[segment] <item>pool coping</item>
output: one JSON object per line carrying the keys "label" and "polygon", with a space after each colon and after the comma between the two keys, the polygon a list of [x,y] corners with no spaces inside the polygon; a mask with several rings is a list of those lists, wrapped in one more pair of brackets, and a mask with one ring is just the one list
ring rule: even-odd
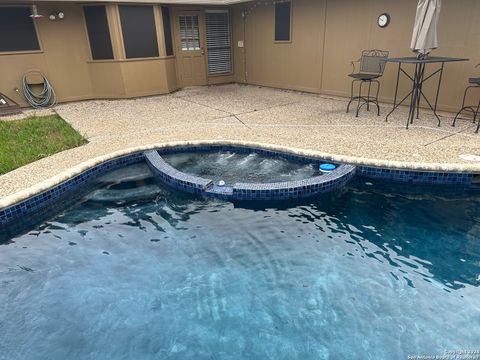
{"label": "pool coping", "polygon": [[393,170],[399,170],[425,172],[435,172],[473,174],[480,174],[480,164],[454,164],[409,162],[373,159],[326,153],[316,150],[311,150],[266,143],[250,141],[222,140],[202,140],[200,141],[181,141],[157,143],[123,149],[90,159],[77,165],[35,185],[4,197],[0,199],[0,210],[3,210],[23,201],[47,191],[80,174],[96,166],[114,159],[144,151],[156,149],[165,149],[174,147],[195,146],[207,146],[211,145],[222,146],[252,147],[281,152],[294,155],[317,158],[323,160],[352,165],[356,165]]}

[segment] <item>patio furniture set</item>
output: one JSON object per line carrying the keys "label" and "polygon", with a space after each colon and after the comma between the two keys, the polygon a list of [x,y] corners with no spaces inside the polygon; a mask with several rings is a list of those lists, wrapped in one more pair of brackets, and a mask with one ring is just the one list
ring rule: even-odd
{"label": "patio furniture set", "polygon": [[[347,114],[350,110],[350,105],[356,101],[356,117],[358,117],[360,109],[365,106],[369,112],[371,104],[375,105],[379,117],[380,109],[378,97],[380,89],[380,83],[378,79],[382,77],[387,63],[394,63],[398,64],[394,97],[392,110],[386,116],[385,121],[388,121],[389,116],[403,104],[408,102],[409,112],[406,122],[406,129],[415,119],[419,119],[421,99],[423,99],[433,113],[440,127],[441,120],[437,112],[438,99],[442,81],[444,68],[446,63],[467,61],[470,59],[449,57],[427,56],[389,58],[389,51],[375,50],[363,50],[360,60],[352,62],[353,70],[349,75],[352,79],[350,100],[347,106]],[[479,115],[480,100],[477,105],[466,105],[467,94],[470,90],[480,88],[480,77],[469,79],[469,85],[465,90],[461,108],[454,118],[452,125],[454,127],[461,114],[468,111],[472,113],[474,124],[479,117],[475,133],[480,131],[480,119]],[[402,75],[412,82],[412,90],[398,102],[399,85]],[[437,78],[436,89],[433,102],[423,92],[423,87],[426,82]],[[438,65],[437,69],[426,75],[427,65]],[[412,75],[406,69],[410,65],[415,67]],[[354,95],[355,84],[358,84],[358,95]],[[359,68],[356,72],[356,63],[359,63]],[[365,96],[364,85],[368,88]],[[372,83],[375,87],[372,95]]]}

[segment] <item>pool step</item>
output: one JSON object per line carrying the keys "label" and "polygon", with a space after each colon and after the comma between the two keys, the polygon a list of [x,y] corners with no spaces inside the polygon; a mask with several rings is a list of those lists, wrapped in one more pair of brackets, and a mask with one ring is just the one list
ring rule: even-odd
{"label": "pool step", "polygon": [[233,187],[231,186],[223,185],[225,186],[220,186],[216,184],[211,184],[205,191],[205,195],[210,196],[218,197],[222,198],[227,199],[231,198],[233,194]]}

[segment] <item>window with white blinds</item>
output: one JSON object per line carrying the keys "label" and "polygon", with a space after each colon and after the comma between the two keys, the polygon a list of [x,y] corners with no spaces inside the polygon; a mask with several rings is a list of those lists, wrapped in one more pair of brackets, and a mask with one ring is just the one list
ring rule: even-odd
{"label": "window with white blinds", "polygon": [[229,15],[228,10],[207,10],[205,14],[206,26],[206,37],[208,57],[208,74],[214,74],[231,73],[231,41],[229,19]]}
{"label": "window with white blinds", "polygon": [[199,21],[198,16],[194,15],[180,15],[179,18],[181,49],[184,51],[191,51],[200,50],[200,44]]}

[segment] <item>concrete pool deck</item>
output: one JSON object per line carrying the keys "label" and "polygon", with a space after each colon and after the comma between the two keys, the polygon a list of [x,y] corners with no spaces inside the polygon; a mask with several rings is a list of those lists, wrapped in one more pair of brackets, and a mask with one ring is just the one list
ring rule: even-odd
{"label": "concrete pool deck", "polygon": [[374,109],[368,113],[364,108],[357,119],[353,111],[345,113],[347,102],[346,98],[340,98],[253,86],[230,84],[218,86],[188,88],[166,95],[128,100],[105,100],[85,101],[58,105],[54,110],[89,140],[88,144],[50,156],[0,176],[0,208],[8,206],[51,187],[94,165],[109,159],[136,151],[175,144],[195,144],[218,143],[254,145],[301,154],[312,155],[340,162],[393,168],[480,173],[480,162],[469,162],[458,157],[463,154],[480,155],[480,135],[474,133],[474,124],[469,120],[458,120],[456,128],[450,127],[453,114],[442,114],[442,127],[437,127],[433,114],[426,112],[409,130],[405,130],[406,108],[401,108],[385,123],[385,115],[392,107],[383,103],[381,107],[381,117],[376,117]]}

